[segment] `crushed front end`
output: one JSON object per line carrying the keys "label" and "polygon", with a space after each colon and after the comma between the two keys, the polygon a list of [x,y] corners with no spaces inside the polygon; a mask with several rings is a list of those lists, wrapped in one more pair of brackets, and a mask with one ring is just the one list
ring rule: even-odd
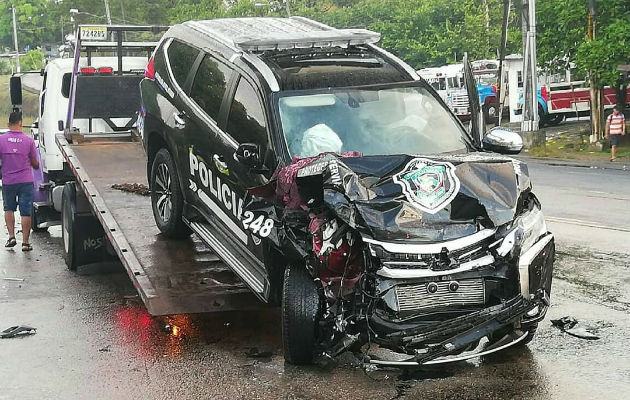
{"label": "crushed front end", "polygon": [[273,195],[251,202],[247,210],[269,214],[276,220],[276,232],[267,238],[293,268],[305,268],[315,283],[319,300],[318,310],[314,314],[316,343],[313,348],[314,355],[332,358],[346,350],[360,351],[365,344],[375,344],[403,355],[389,361],[365,355],[370,363],[386,365],[415,365],[463,359],[471,349],[474,356],[502,349],[512,344],[531,340],[537,322],[544,318],[549,303],[554,255],[554,236],[548,232],[538,201],[533,194],[525,166],[508,158],[468,157],[435,158],[338,156],[329,154],[297,161],[277,173]]}

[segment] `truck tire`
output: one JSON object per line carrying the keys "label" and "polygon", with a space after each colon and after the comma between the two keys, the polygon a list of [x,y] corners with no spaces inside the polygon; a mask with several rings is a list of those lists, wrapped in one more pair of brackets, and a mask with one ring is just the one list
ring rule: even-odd
{"label": "truck tire", "polygon": [[61,212],[62,230],[62,236],[64,248],[64,259],[69,270],[76,271],[77,267],[77,259],[75,233],[76,209],[76,189],[73,183],[65,183],[62,195],[62,208]]}
{"label": "truck tire", "polygon": [[40,220],[41,218],[35,206],[32,206],[31,216],[32,224],[32,228],[31,230],[36,233],[48,232],[48,227],[38,228],[38,224],[43,222],[45,222]]}
{"label": "truck tire", "polygon": [[547,120],[548,116],[545,114],[544,110],[540,104],[538,104],[538,112],[539,128],[541,128],[545,126],[547,124]]}
{"label": "truck tire", "polygon": [[496,124],[498,121],[498,116],[499,108],[497,103],[488,103],[483,106],[484,119],[486,123]]}
{"label": "truck tire", "polygon": [[151,199],[154,218],[157,226],[164,235],[169,238],[183,238],[188,237],[192,233],[188,226],[184,223],[182,217],[184,200],[174,160],[167,149],[161,148],[157,153],[154,159],[151,170],[150,179]]}
{"label": "truck tire", "polygon": [[549,114],[546,119],[546,123],[550,126],[556,126],[560,124],[565,118],[565,114]]}
{"label": "truck tire", "polygon": [[309,364],[313,362],[313,356],[316,343],[317,320],[320,314],[320,298],[315,283],[304,266],[289,266],[285,271],[282,298],[282,330],[284,357],[287,362],[293,364]]}

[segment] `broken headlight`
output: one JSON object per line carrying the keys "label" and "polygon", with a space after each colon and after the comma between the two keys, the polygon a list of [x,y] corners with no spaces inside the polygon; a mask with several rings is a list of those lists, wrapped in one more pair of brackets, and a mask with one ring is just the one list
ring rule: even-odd
{"label": "broken headlight", "polygon": [[505,256],[518,246],[520,249],[520,254],[524,253],[532,247],[542,235],[544,235],[547,231],[545,219],[538,202],[533,202],[532,207],[524,212],[514,220],[509,231],[505,236],[499,247],[497,249],[497,253],[501,256]]}

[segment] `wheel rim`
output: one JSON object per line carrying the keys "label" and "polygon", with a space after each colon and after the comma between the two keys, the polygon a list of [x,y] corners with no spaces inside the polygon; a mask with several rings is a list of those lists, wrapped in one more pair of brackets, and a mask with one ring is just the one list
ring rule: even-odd
{"label": "wheel rim", "polygon": [[160,163],[158,166],[154,181],[155,204],[158,215],[162,221],[162,222],[167,223],[170,219],[172,208],[172,198],[171,184],[172,182],[169,167],[164,163]]}
{"label": "wheel rim", "polygon": [[496,114],[496,108],[494,106],[490,106],[488,109],[488,113],[490,117],[494,117]]}

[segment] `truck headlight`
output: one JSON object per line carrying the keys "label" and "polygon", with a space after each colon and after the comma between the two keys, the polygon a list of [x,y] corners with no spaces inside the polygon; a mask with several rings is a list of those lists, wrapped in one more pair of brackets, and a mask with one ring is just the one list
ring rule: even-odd
{"label": "truck headlight", "polygon": [[520,254],[524,253],[532,247],[541,236],[547,233],[546,221],[538,203],[534,202],[533,206],[515,219],[510,230],[505,236],[503,240],[497,249],[498,254],[503,257],[512,251],[513,248],[518,245],[520,248]]}

